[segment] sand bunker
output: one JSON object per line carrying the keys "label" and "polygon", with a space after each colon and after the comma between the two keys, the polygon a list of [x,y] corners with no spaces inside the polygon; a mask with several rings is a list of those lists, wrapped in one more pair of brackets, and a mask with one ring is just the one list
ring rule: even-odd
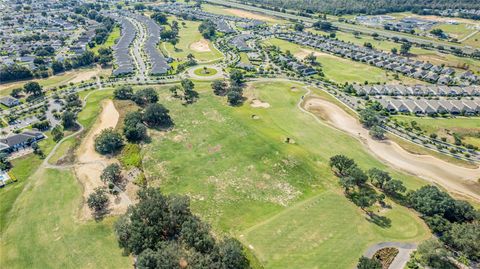
{"label": "sand bunker", "polygon": [[[88,134],[87,134],[77,152],[77,163],[74,168],[75,174],[83,186],[84,192],[83,191],[84,200],[88,199],[88,194],[92,193],[95,188],[104,185],[100,178],[101,173],[106,166],[112,163],[116,162],[116,160],[108,158],[97,153],[94,148],[94,141],[96,136],[99,135],[102,130],[109,128],[114,128],[117,124],[119,118],[119,114],[111,100],[105,100],[102,104],[103,109],[96,122]],[[128,196],[122,192],[116,197],[110,194],[110,209],[112,214],[120,214],[126,211],[131,202]],[[81,219],[91,219],[91,212],[86,203],[84,203],[79,214]]]}
{"label": "sand bunker", "polygon": [[261,100],[257,99],[253,99],[251,102],[251,107],[256,108],[269,108],[270,106],[270,104],[266,102],[262,102]]}
{"label": "sand bunker", "polygon": [[210,52],[211,50],[209,46],[209,44],[207,40],[206,39],[202,39],[198,41],[190,44],[190,49],[197,52]]}
{"label": "sand bunker", "polygon": [[428,155],[417,155],[408,152],[395,143],[390,141],[380,141],[372,139],[368,134],[368,130],[364,129],[358,120],[336,105],[320,98],[310,98],[304,104],[305,109],[314,112],[327,122],[337,128],[357,138],[364,143],[367,148],[381,159],[396,168],[418,176],[428,181],[439,184],[451,192],[458,195],[468,197],[480,202],[480,185],[478,182],[480,175],[480,168],[472,169],[461,167],[455,165]]}
{"label": "sand bunker", "polygon": [[257,13],[253,13],[248,11],[236,9],[233,9],[229,8],[231,9],[226,9],[224,10],[236,16],[240,17],[253,19],[270,22],[276,22],[277,20],[275,18],[263,15]]}

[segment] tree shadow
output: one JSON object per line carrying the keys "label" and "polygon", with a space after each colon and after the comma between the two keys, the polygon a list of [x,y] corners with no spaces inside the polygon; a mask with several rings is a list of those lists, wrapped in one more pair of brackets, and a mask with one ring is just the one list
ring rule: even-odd
{"label": "tree shadow", "polygon": [[391,220],[388,218],[387,217],[378,215],[372,212],[367,212],[368,218],[367,216],[366,220],[379,226],[383,228],[387,228],[391,227]]}

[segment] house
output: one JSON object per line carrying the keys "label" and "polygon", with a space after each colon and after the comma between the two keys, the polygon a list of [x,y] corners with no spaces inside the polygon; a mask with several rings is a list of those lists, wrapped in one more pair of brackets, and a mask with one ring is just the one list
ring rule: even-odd
{"label": "house", "polygon": [[16,106],[20,104],[20,101],[17,99],[10,96],[7,96],[0,98],[0,104],[2,104],[10,108]]}
{"label": "house", "polygon": [[21,149],[29,147],[32,143],[40,140],[46,137],[41,132],[30,130],[31,131],[26,131],[22,133],[18,134],[11,135],[5,138],[1,138],[0,141],[0,149],[5,152],[12,152],[17,151]]}
{"label": "house", "polygon": [[9,175],[6,171],[0,170],[0,187],[2,187],[6,185],[10,179],[10,177]]}

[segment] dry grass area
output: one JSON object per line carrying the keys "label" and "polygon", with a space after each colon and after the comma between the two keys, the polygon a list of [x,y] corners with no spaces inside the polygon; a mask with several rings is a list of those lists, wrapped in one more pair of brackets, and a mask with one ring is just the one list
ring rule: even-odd
{"label": "dry grass area", "polygon": [[233,15],[240,17],[254,19],[269,22],[277,22],[278,20],[272,17],[260,14],[247,11],[238,9],[228,8],[229,9],[225,9],[225,11],[232,14]]}

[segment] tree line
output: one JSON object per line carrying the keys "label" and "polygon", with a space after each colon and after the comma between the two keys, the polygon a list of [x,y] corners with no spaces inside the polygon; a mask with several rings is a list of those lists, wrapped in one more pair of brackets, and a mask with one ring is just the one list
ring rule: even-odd
{"label": "tree line", "polygon": [[325,1],[317,0],[245,0],[241,3],[250,4],[255,4],[256,6],[267,7],[274,10],[286,13],[286,9],[296,10],[308,15],[317,12],[327,13],[337,15],[362,13],[365,14],[381,14],[395,12],[400,12],[416,10],[429,9],[443,10],[444,9],[480,9],[480,2],[473,0],[460,0],[456,1],[442,0],[346,0],[342,1],[338,0],[329,0]]}

